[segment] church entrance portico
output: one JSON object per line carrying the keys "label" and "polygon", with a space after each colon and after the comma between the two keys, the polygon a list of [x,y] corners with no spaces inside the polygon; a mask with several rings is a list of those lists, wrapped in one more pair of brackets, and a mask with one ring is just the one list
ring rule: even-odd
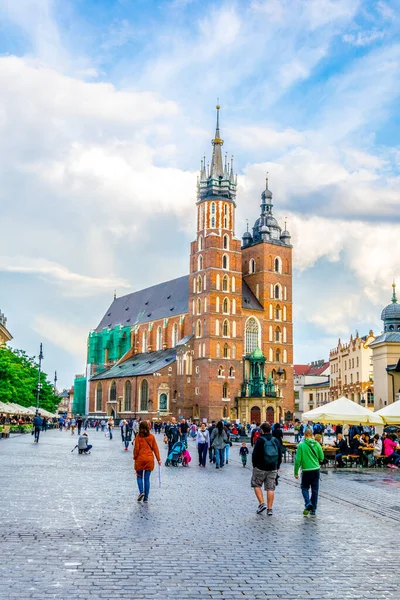
{"label": "church entrance portico", "polygon": [[250,415],[250,422],[261,423],[261,411],[259,407],[258,406],[254,406],[251,408]]}

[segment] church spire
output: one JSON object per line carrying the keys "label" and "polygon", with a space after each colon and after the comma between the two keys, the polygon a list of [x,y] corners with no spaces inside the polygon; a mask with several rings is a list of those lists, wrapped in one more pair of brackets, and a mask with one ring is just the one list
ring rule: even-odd
{"label": "church spire", "polygon": [[394,280],[392,286],[393,290],[392,301],[393,304],[397,304],[396,288],[396,284]]}
{"label": "church spire", "polygon": [[211,167],[211,176],[216,178],[224,176],[222,156],[222,149],[223,141],[220,136],[219,115],[220,106],[218,103],[216,107],[217,113],[217,117],[215,137],[212,141],[213,149],[213,153]]}

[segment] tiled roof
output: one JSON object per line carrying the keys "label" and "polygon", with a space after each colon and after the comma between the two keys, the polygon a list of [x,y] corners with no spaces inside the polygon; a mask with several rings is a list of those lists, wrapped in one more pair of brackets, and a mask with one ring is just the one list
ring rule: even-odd
{"label": "tiled roof", "polygon": [[384,342],[395,343],[400,343],[400,333],[394,332],[387,332],[377,337],[370,345],[370,347],[373,347],[380,343]]}
{"label": "tiled roof", "polygon": [[242,280],[242,308],[253,310],[263,310],[262,306],[245,281],[246,280]]}
{"label": "tiled roof", "polygon": [[309,388],[322,387],[326,387],[330,385],[330,381],[329,379],[325,381],[312,384],[307,384],[302,387],[304,388]]}
{"label": "tiled roof", "polygon": [[321,366],[313,365],[294,365],[294,375],[297,376],[301,375],[312,376],[312,375],[317,376],[321,375],[329,368],[330,362],[324,362]]}
{"label": "tiled roof", "polygon": [[[147,288],[115,299],[102,319],[95,331],[99,332],[106,328],[113,328],[119,325],[130,326],[188,313],[189,291],[189,275],[182,277]],[[264,309],[243,279],[242,286],[242,307],[252,310],[262,310]]]}
{"label": "tiled roof", "polygon": [[169,365],[176,361],[176,348],[146,353],[138,354],[131,358],[112,367],[108,370],[92,377],[92,380],[115,379],[113,378],[130,377],[152,374]]}
{"label": "tiled roof", "polygon": [[115,299],[96,329],[96,331],[101,331],[105,328],[112,328],[118,325],[128,326],[175,316],[188,312],[188,276],[184,276],[179,278],[150,287]]}

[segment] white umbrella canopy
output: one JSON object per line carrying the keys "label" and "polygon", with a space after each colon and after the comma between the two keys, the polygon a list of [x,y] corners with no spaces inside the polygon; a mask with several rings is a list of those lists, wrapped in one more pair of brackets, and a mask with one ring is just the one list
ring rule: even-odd
{"label": "white umbrella canopy", "polygon": [[14,410],[6,403],[0,402],[0,413],[5,414],[15,414],[15,410]]}
{"label": "white umbrella canopy", "polygon": [[11,413],[9,414],[30,415],[35,414],[28,408],[15,403],[8,403],[9,407],[10,407]]}
{"label": "white umbrella canopy", "polygon": [[388,405],[377,411],[375,414],[380,415],[384,420],[386,424],[391,424],[396,425],[400,424],[400,400]]}
{"label": "white umbrella canopy", "polygon": [[[57,416],[48,411],[44,409],[39,407],[38,412],[39,412],[41,416],[50,417],[48,418],[53,418]],[[28,409],[35,414],[36,414],[36,407],[32,406]]]}
{"label": "white umbrella canopy", "polygon": [[357,424],[367,425],[369,424],[380,425],[384,424],[383,418],[376,413],[344,397],[338,399],[323,405],[310,411],[303,413],[302,418],[303,421],[309,421],[333,424]]}

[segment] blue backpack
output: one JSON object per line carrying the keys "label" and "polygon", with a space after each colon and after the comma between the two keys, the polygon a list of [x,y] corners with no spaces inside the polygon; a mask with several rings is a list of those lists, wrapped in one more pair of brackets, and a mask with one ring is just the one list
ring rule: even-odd
{"label": "blue backpack", "polygon": [[273,438],[269,440],[264,438],[264,460],[267,465],[277,467],[279,456],[279,452],[277,444],[278,442]]}

